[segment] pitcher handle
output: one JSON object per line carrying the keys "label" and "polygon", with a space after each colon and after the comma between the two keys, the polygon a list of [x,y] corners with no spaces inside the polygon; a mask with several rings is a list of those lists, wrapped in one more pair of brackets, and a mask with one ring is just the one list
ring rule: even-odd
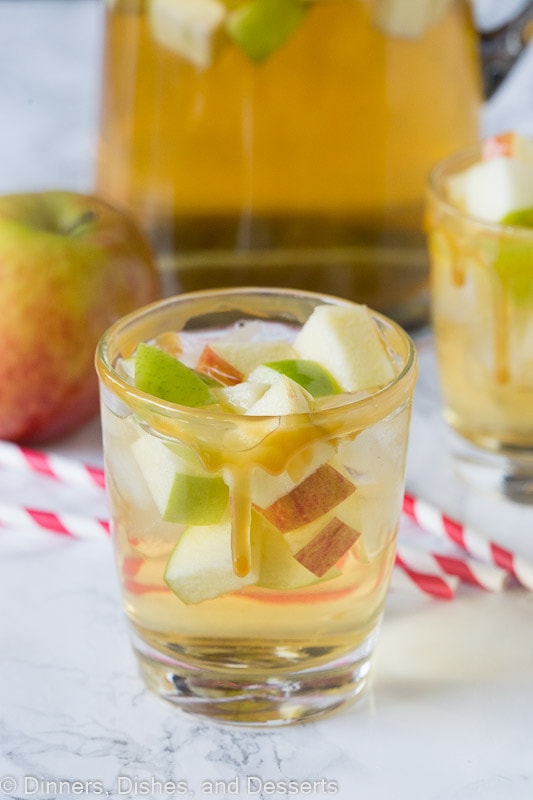
{"label": "pitcher handle", "polygon": [[533,0],[531,0],[519,14],[518,16],[507,23],[493,30],[485,32],[480,32],[480,47],[483,70],[484,91],[487,99],[493,94],[503,81],[528,42],[533,36]]}

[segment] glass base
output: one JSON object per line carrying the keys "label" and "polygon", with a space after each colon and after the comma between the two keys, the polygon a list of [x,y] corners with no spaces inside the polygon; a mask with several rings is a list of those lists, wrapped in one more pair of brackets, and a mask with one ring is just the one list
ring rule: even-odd
{"label": "glass base", "polygon": [[533,454],[526,454],[522,451],[517,452],[509,450],[497,452],[484,451],[467,442],[460,442],[454,445],[452,452],[455,470],[461,479],[477,488],[495,493],[517,503],[528,504],[533,504]]}
{"label": "glass base", "polygon": [[378,633],[376,628],[357,648],[334,661],[311,668],[266,673],[240,669],[233,671],[193,667],[136,642],[134,647],[142,676],[148,688],[164,699],[174,704],[187,713],[222,723],[246,726],[276,726],[294,724],[325,715],[358,699],[367,685],[375,643]]}

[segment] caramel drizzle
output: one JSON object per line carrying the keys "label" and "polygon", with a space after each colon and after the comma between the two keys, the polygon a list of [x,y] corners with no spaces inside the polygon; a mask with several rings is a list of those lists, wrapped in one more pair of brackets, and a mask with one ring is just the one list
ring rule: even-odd
{"label": "caramel drizzle", "polygon": [[493,343],[494,353],[494,376],[495,382],[499,385],[503,385],[508,383],[510,378],[509,357],[509,305],[508,298],[502,286],[498,284],[495,288],[493,312],[494,318]]}
{"label": "caramel drizzle", "polygon": [[251,522],[250,475],[250,468],[245,466],[238,466],[233,465],[228,476],[231,482],[231,488],[230,493],[231,501],[231,542],[234,573],[241,578],[247,576],[251,569],[251,544],[250,540]]}

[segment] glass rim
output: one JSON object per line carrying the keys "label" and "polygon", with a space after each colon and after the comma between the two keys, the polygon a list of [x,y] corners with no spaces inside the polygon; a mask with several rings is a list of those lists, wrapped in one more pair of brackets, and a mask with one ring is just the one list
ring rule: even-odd
{"label": "glass rim", "polygon": [[[384,419],[412,395],[411,383],[415,384],[417,367],[416,347],[410,336],[399,324],[382,314],[370,308],[371,315],[383,326],[390,329],[405,344],[406,352],[402,368],[392,381],[375,391],[340,404],[307,412],[282,415],[276,414],[254,415],[226,411],[212,406],[190,407],[157,398],[138,389],[122,377],[114,367],[109,358],[109,343],[129,326],[156,315],[170,307],[211,298],[227,299],[258,295],[293,297],[335,305],[353,306],[358,304],[345,298],[304,290],[270,287],[251,286],[200,290],[159,299],[135,310],[115,321],[102,335],[97,346],[95,356],[96,370],[100,380],[127,404],[131,402],[159,414],[177,419],[181,417],[223,424],[245,421],[249,426],[256,421],[281,418],[288,420],[308,420],[312,425],[317,418],[330,419],[336,415],[365,409],[378,403],[390,406],[388,413],[378,415],[376,419]],[[392,400],[397,395],[397,402]],[[136,343],[144,340],[139,338]]]}
{"label": "glass rim", "polygon": [[438,203],[449,216],[466,223],[470,226],[496,235],[515,238],[533,242],[533,228],[522,226],[504,224],[483,219],[461,209],[448,199],[444,191],[444,179],[459,172],[461,168],[472,166],[480,156],[484,139],[475,143],[454,151],[436,162],[430,170],[427,178],[426,189],[428,196]]}

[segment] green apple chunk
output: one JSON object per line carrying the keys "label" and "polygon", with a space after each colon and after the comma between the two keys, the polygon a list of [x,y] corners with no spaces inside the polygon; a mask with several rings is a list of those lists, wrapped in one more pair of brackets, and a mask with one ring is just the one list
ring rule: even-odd
{"label": "green apple chunk", "polygon": [[308,359],[286,359],[277,361],[270,361],[259,367],[250,375],[250,380],[274,382],[268,378],[268,371],[274,372],[274,378],[279,374],[284,375],[299,384],[314,397],[321,397],[342,393],[340,386],[327,369],[316,361]]}
{"label": "green apple chunk", "polygon": [[226,26],[229,36],[244,52],[250,59],[256,62],[261,62],[276,51],[292,36],[304,19],[307,10],[306,5],[298,0],[250,0],[229,14]]}
{"label": "green apple chunk", "polygon": [[178,541],[168,560],[164,576],[166,583],[181,601],[187,604],[196,604],[257,583],[259,575],[259,566],[261,551],[260,541],[256,542],[252,539],[251,555],[252,559],[251,569],[246,576],[240,577],[235,574],[233,566],[231,539],[231,526],[229,522],[224,524],[204,526],[192,526],[186,529]]}
{"label": "green apple chunk", "polygon": [[507,213],[501,220],[501,225],[515,226],[533,228],[533,208],[527,208],[518,210]]}
{"label": "green apple chunk", "polygon": [[199,407],[216,403],[216,398],[206,380],[192,369],[159,348],[141,342],[137,347],[135,361],[135,386],[142,391],[163,400],[190,407]]}
{"label": "green apple chunk", "polygon": [[167,446],[164,442],[148,434],[144,434],[132,444],[132,452],[151,493],[154,501],[164,521],[189,525],[210,525],[220,521],[228,505],[229,493],[228,487],[221,477],[205,473],[192,452],[187,456],[185,446],[174,447],[172,443]]}

